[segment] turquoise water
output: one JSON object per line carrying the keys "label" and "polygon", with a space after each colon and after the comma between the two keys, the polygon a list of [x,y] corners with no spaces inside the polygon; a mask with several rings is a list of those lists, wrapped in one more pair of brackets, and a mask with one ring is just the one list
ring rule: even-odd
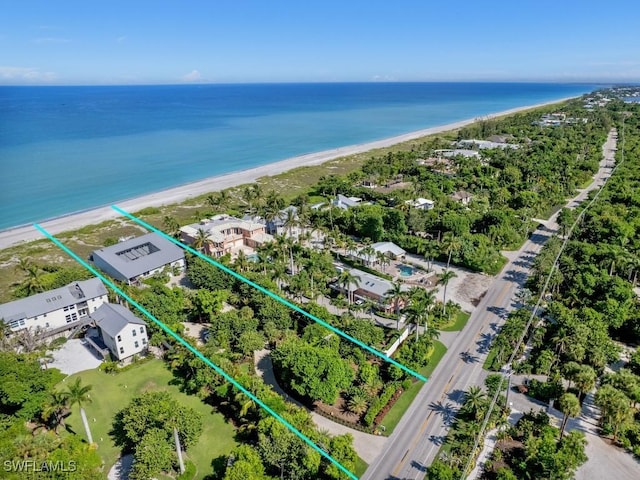
{"label": "turquoise water", "polygon": [[400,271],[400,276],[405,277],[411,276],[415,273],[415,269],[413,267],[406,265],[401,265],[398,267]]}
{"label": "turquoise water", "polygon": [[351,83],[347,84],[299,84],[86,87],[0,87],[0,229],[45,219],[115,202],[212,176],[246,169],[303,154],[371,141],[503,110],[581,94],[595,89],[591,85],[476,83]]}

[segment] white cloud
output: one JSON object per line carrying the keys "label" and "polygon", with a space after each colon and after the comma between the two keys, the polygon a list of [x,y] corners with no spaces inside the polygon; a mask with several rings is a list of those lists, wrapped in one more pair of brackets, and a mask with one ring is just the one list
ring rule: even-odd
{"label": "white cloud", "polygon": [[203,79],[201,73],[197,70],[192,70],[192,71],[183,76],[182,79],[183,82],[198,82],[203,81]]}
{"label": "white cloud", "polygon": [[51,37],[38,37],[40,38],[35,38],[33,39],[33,43],[40,44],[58,44],[69,43],[70,41],[71,40],[65,38]]}
{"label": "white cloud", "polygon": [[57,77],[55,73],[51,72],[41,72],[38,68],[7,66],[0,66],[0,83],[15,83],[19,84],[28,83],[49,83],[55,81]]}
{"label": "white cloud", "polygon": [[124,36],[120,36],[116,38],[116,42],[119,43],[123,43],[127,38],[127,37],[123,35]]}

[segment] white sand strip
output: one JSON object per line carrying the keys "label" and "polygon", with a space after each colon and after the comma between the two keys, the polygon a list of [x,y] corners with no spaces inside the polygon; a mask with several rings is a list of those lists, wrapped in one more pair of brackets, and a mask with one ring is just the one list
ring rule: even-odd
{"label": "white sand strip", "polygon": [[[381,140],[302,155],[258,167],[214,177],[115,203],[126,211],[135,212],[147,207],[155,207],[178,203],[190,198],[236,186],[255,182],[259,177],[272,176],[302,166],[318,165],[327,161],[379,148],[383,148],[429,135],[460,128],[478,121],[516,113],[522,111],[562,102],[577,97],[569,97],[530,106],[515,108],[496,113],[417,131]],[[41,226],[53,235],[72,230],[91,224],[96,224],[119,216],[109,205],[80,212],[73,213],[40,222]],[[30,225],[27,225],[0,231],[0,250],[21,243],[43,238],[42,234]]]}

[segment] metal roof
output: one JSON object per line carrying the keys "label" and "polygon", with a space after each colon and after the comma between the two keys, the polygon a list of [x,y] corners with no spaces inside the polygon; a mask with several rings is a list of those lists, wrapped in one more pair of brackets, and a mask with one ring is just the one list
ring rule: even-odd
{"label": "metal roof", "polygon": [[182,249],[160,235],[154,232],[122,242],[117,244],[97,250],[92,253],[95,263],[95,258],[99,258],[127,279],[134,278],[182,259],[184,259],[184,253]]}
{"label": "metal roof", "polygon": [[90,315],[100,329],[107,333],[111,338],[115,338],[122,330],[130,324],[146,325],[146,322],[134,315],[131,311],[119,304],[115,304],[105,303],[99,307],[96,311],[91,313]]}
{"label": "metal roof", "polygon": [[105,295],[108,293],[104,285],[100,279],[96,278],[92,278],[88,280],[74,282],[66,286],[60,288],[37,294],[0,305],[0,317],[7,323],[15,320],[31,318],[55,311],[87,300]]}

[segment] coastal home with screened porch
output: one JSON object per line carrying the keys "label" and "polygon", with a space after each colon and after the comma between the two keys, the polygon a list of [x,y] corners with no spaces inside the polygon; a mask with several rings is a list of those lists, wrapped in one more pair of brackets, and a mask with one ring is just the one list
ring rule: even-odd
{"label": "coastal home with screened porch", "polygon": [[241,219],[227,215],[217,215],[209,219],[205,219],[198,223],[185,226],[180,229],[181,240],[189,245],[197,244],[202,236],[202,251],[214,257],[220,257],[226,254],[234,256],[241,250],[251,253],[255,249],[265,243],[272,241],[273,237],[266,233],[266,225],[250,219]]}
{"label": "coastal home with screened porch", "polygon": [[108,302],[108,292],[100,279],[94,278],[88,280],[78,281],[60,288],[37,294],[0,305],[0,317],[8,326],[13,333],[27,328],[46,337],[67,334],[68,332],[84,325],[89,321],[89,314],[94,312],[102,305]]}

